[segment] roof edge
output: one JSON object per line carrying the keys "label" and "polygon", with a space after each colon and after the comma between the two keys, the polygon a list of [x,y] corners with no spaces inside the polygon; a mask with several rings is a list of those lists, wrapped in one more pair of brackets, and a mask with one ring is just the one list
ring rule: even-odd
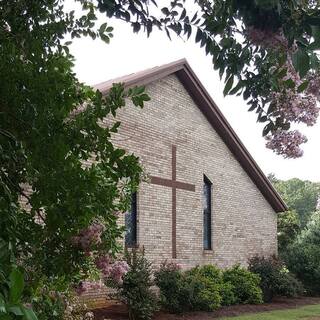
{"label": "roof edge", "polygon": [[[203,99],[201,104],[204,108],[203,112],[213,127],[227,145],[235,157],[249,176],[253,181],[261,192],[271,205],[276,212],[282,212],[288,210],[288,208],[286,204],[262,170],[242,142],[216,104],[190,66],[187,61],[184,64],[184,68],[177,74],[179,79],[184,85],[189,93],[192,94],[193,98],[198,106],[200,107],[200,101],[196,101]],[[216,117],[216,119],[208,119],[212,118]],[[197,93],[198,90],[201,96]]]}
{"label": "roof edge", "polygon": [[272,207],[277,213],[288,210],[288,207],[256,162],[242,142],[216,104],[190,66],[186,59],[181,59],[174,62],[157,67],[149,69],[129,75],[104,82],[93,87],[101,92],[105,95],[111,87],[113,83],[124,83],[126,88],[138,85],[144,85],[160,79],[171,74],[176,74],[179,79],[194,101],[210,123],[214,129],[219,135],[245,171]]}

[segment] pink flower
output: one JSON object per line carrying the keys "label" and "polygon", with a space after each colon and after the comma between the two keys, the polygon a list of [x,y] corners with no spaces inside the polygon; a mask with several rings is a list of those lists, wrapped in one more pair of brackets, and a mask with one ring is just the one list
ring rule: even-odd
{"label": "pink flower", "polygon": [[78,235],[71,238],[71,242],[74,246],[78,246],[90,255],[91,247],[102,243],[101,237],[102,235],[105,230],[105,226],[101,223],[99,222],[95,222],[88,227],[81,230]]}
{"label": "pink flower", "polygon": [[297,130],[291,131],[279,130],[265,137],[267,141],[266,147],[274,151],[277,155],[282,155],[286,158],[297,158],[303,156],[303,151],[300,147],[300,145],[307,142],[307,138],[298,131]]}
{"label": "pink flower", "polygon": [[317,100],[320,100],[320,76],[318,75],[312,74],[314,75],[308,75],[307,80],[309,81],[308,85],[307,90],[306,90],[308,94],[315,96]]}
{"label": "pink flower", "polygon": [[99,256],[95,261],[96,267],[100,270],[102,274],[105,279],[111,279],[120,284],[121,284],[124,276],[129,270],[129,268],[128,264],[124,261],[120,260],[113,262],[109,255]]}
{"label": "pink flower", "polygon": [[313,126],[316,122],[319,115],[319,108],[316,101],[315,97],[311,95],[304,95],[298,94],[291,90],[287,90],[281,93],[277,92],[271,94],[272,101],[276,106],[276,107],[272,115],[276,116],[279,115],[284,119],[289,122],[304,123],[309,126]]}

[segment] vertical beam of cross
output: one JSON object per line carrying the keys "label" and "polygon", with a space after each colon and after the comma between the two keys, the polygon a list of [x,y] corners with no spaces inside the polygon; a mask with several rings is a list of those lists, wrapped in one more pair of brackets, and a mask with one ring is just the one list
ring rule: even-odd
{"label": "vertical beam of cross", "polygon": [[172,238],[172,258],[175,259],[177,258],[177,246],[176,239],[177,231],[176,233],[177,216],[176,211],[177,193],[177,189],[195,192],[195,185],[183,182],[177,181],[176,167],[177,165],[177,147],[174,145],[172,145],[171,171],[171,172],[171,179],[172,180],[154,176],[151,176],[151,183],[154,184],[163,186],[170,187],[172,192],[172,228],[171,232]]}

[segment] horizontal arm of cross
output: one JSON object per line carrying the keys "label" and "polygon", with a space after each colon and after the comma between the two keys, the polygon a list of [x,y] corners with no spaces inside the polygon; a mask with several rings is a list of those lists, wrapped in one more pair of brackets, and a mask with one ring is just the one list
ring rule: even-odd
{"label": "horizontal arm of cross", "polygon": [[168,179],[152,176],[151,177],[151,183],[154,184],[179,189],[190,191],[195,191],[195,185],[182,182],[178,181],[175,181]]}

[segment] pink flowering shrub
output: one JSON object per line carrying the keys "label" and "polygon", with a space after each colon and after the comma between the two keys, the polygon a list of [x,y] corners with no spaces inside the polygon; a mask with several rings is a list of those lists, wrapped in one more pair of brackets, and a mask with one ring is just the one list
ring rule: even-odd
{"label": "pink flowering shrub", "polygon": [[297,158],[303,156],[303,151],[300,147],[300,145],[307,142],[307,138],[298,131],[297,130],[291,131],[278,130],[271,135],[266,136],[267,144],[266,142],[266,147],[273,150],[279,155],[283,155],[286,158]]}
{"label": "pink flowering shrub", "polygon": [[144,257],[144,251],[140,252],[134,249],[134,250],[125,252],[125,256],[126,264],[120,261],[114,266],[114,270],[118,270],[118,272],[122,273],[124,269],[128,271],[123,278],[123,281],[109,282],[112,287],[116,290],[115,297],[127,305],[128,309],[129,320],[151,320],[155,312],[158,308],[157,299],[155,294],[151,288],[154,284],[152,274],[152,264]]}
{"label": "pink flowering shrub", "polygon": [[113,261],[112,262],[112,258],[108,255],[102,255],[104,256],[99,256],[95,261],[96,267],[100,270],[104,280],[106,280],[110,279],[114,281],[119,284],[121,284],[123,280],[124,275],[129,271],[129,267],[126,261],[121,260]]}
{"label": "pink flowering shrub", "polygon": [[82,281],[75,286],[75,290],[78,295],[80,295],[90,290],[95,290],[100,289],[104,286],[104,282],[111,280],[121,285],[124,276],[129,270],[128,264],[125,261],[117,260],[107,253],[103,253],[103,248],[98,247],[102,242],[102,236],[106,226],[100,221],[95,221],[86,228],[82,229],[77,235],[71,238],[71,244],[83,251],[85,256],[91,258],[96,268],[100,273],[100,278],[96,281]]}
{"label": "pink flowering shrub", "polygon": [[84,250],[86,252],[90,252],[90,250],[93,246],[101,244],[101,237],[104,231],[105,231],[105,227],[102,223],[97,221],[97,222],[92,223],[89,227],[82,229],[77,236],[73,237],[72,237],[71,241],[73,245],[77,246]]}

